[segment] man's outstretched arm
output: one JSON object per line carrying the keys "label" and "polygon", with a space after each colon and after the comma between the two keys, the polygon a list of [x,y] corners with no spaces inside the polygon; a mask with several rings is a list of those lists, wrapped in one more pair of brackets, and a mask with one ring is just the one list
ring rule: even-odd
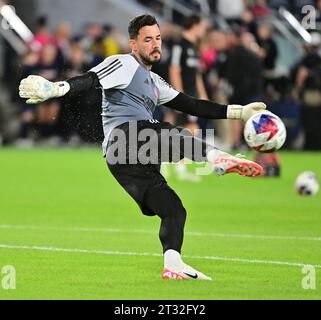
{"label": "man's outstretched arm", "polygon": [[203,100],[192,97],[182,93],[179,93],[175,98],[165,103],[165,106],[189,114],[200,117],[212,119],[240,119],[246,122],[254,113],[263,111],[267,108],[265,104],[261,102],[256,102],[245,105],[223,105],[212,102],[207,100]]}
{"label": "man's outstretched arm", "polygon": [[33,75],[29,76],[21,81],[19,88],[19,93],[20,97],[28,99],[26,102],[29,104],[37,104],[52,98],[56,98],[61,97],[67,95],[75,95],[92,88],[97,88],[101,86],[97,75],[93,72],[87,72],[82,75],[71,78],[65,81],[56,82],[52,82],[40,76]]}

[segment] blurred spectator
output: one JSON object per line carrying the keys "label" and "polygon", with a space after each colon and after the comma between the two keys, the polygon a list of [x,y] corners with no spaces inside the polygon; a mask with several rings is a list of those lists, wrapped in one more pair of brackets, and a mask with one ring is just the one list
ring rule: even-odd
{"label": "blurred spectator", "polygon": [[[175,31],[174,26],[170,23],[166,22],[160,25],[162,39],[162,55],[161,60],[157,63],[153,65],[152,70],[154,72],[163,78],[165,81],[170,82],[169,77],[169,69],[171,53],[172,47],[175,40]],[[160,121],[163,121],[166,113],[172,113],[165,106],[156,107],[154,118]]]}
{"label": "blurred spectator", "polygon": [[252,8],[247,7],[244,11],[242,16],[241,19],[241,25],[243,28],[245,30],[254,34],[255,34],[257,26],[257,22],[256,21],[253,13],[251,9]]}
{"label": "blurred spectator", "polygon": [[[38,131],[40,139],[46,139],[51,138],[57,135],[56,128],[57,119],[59,114],[60,106],[60,101],[57,99],[53,99],[45,102],[39,105],[38,106],[35,111],[36,113],[36,124]],[[52,43],[48,43],[44,45],[40,54],[40,59],[38,63],[34,66],[32,73],[33,74],[39,75],[51,81],[56,81],[60,80],[61,70],[57,60],[58,56],[58,50],[56,46]]]}
{"label": "blurred spectator", "polygon": [[39,17],[37,21],[34,39],[32,41],[30,45],[33,51],[39,51],[48,43],[52,43],[53,41],[53,37],[48,27],[48,18],[45,16],[41,16],[43,17]]}
{"label": "blurred spectator", "polygon": [[262,78],[263,74],[262,69],[262,65],[257,55],[243,46],[242,41],[242,34],[238,29],[229,34],[229,50],[226,62],[223,71],[227,79],[232,86],[233,92],[230,98],[230,102],[244,104],[248,103],[254,99],[260,98],[262,95]]}
{"label": "blurred spectator", "polygon": [[55,32],[55,36],[54,40],[56,45],[59,50],[59,54],[60,54],[62,59],[62,63],[63,63],[68,59],[70,52],[70,48],[71,36],[72,32],[70,24],[67,22],[61,22],[57,27]]}
{"label": "blurred spectator", "polygon": [[257,32],[257,42],[261,49],[261,55],[263,58],[263,66],[266,73],[270,72],[275,70],[276,65],[276,61],[278,57],[278,51],[276,43],[272,38],[272,27],[268,24],[263,22],[258,25]]}
{"label": "blurred spectator", "polygon": [[321,35],[316,32],[311,34],[312,36],[312,42],[305,46],[306,51],[305,56],[302,60],[297,71],[295,85],[295,96],[300,98],[302,102],[302,119],[305,136],[305,149],[312,150],[321,150],[321,132],[320,128],[321,110],[321,58],[319,52],[321,45]]}
{"label": "blurred spectator", "polygon": [[[96,114],[97,106],[92,105],[92,109],[88,110],[87,105],[88,107],[87,101],[91,99],[89,95],[84,99],[86,93],[76,97],[64,99],[64,108],[62,108],[59,120],[59,125],[60,133],[64,140],[74,145],[88,140],[86,129],[90,127],[93,118],[97,118]],[[74,77],[87,71],[91,68],[85,62],[85,54],[83,49],[79,43],[75,42],[70,47],[69,59],[65,66],[64,78],[69,78]],[[99,129],[99,124],[95,126]],[[96,104],[100,107],[99,103]],[[99,123],[100,125],[100,118]]]}
{"label": "blurred spectator", "polygon": [[[174,88],[189,95],[197,97],[201,99],[208,99],[207,93],[205,87],[202,76],[200,72],[200,62],[199,51],[197,45],[205,35],[208,27],[208,22],[197,15],[192,15],[185,18],[184,23],[184,30],[182,34],[182,37],[175,42],[172,48],[169,72],[170,81]],[[175,115],[175,124],[188,129],[193,133],[198,129],[201,122],[198,123],[198,118],[187,114],[176,112],[167,115]],[[197,181],[201,177],[188,173],[185,165],[182,161],[176,164],[176,173],[181,179]],[[166,121],[173,122],[173,119],[166,119]]]}
{"label": "blurred spectator", "polygon": [[67,62],[66,61],[65,68],[65,75],[68,79],[69,78],[79,75],[87,71],[90,67],[85,61],[85,53],[83,49],[80,44],[81,43],[73,42],[75,43],[71,44]]}
{"label": "blurred spectator", "polygon": [[105,25],[104,28],[105,36],[104,34],[105,40],[105,57],[107,57],[113,54],[113,52],[118,54],[123,53],[128,53],[130,50],[128,42],[128,39],[124,34],[114,27],[110,25]]}
{"label": "blurred spectator", "polygon": [[222,66],[226,64],[227,55],[228,43],[226,34],[222,31],[216,30],[211,30],[208,36],[209,47],[215,51],[215,60],[211,68],[208,73],[207,80],[211,88],[210,92],[210,97],[214,97],[213,101],[214,100],[222,104],[227,104],[227,93],[225,89],[222,85],[222,78],[219,77],[220,71],[222,70]]}
{"label": "blurred spectator", "polygon": [[[21,125],[18,139],[16,143],[21,146],[29,146],[33,145],[33,140],[35,133],[35,110],[36,106],[24,103],[22,109],[21,113],[20,118]],[[39,58],[38,53],[30,51],[22,58],[22,63],[23,67],[22,78],[29,76],[33,72],[34,68],[38,62]]]}
{"label": "blurred spectator", "polygon": [[[172,48],[170,65],[169,70],[170,81],[174,88],[189,95],[198,97],[202,99],[207,99],[207,95],[201,74],[200,73],[200,61],[199,52],[197,46],[198,42],[204,37],[208,26],[207,21],[202,19],[199,15],[193,15],[186,18],[184,22],[184,30],[181,38],[176,41]],[[177,125],[181,125],[186,127],[193,131],[198,128],[196,117],[191,116],[181,113],[177,113]]]}
{"label": "blurred spectator", "polygon": [[[208,43],[209,47],[214,51],[211,59],[213,63],[210,70],[205,69],[206,80],[205,84],[208,92],[209,98],[214,101],[221,104],[228,104],[228,87],[222,78],[219,78],[220,71],[222,67],[226,62],[227,56],[228,43],[226,34],[222,31],[218,30],[211,30],[208,35]],[[229,150],[232,144],[231,137],[231,133],[229,120],[212,120],[215,129],[216,143],[221,143],[223,148]],[[209,62],[207,67],[209,67]]]}
{"label": "blurred spectator", "polygon": [[257,56],[262,57],[263,55],[262,51],[255,38],[253,34],[249,32],[243,32],[241,36],[241,42],[243,46],[256,54]]}
{"label": "blurred spectator", "polygon": [[[240,104],[244,105],[256,101],[262,100],[263,90],[263,70],[261,62],[258,56],[252,51],[244,47],[242,43],[242,34],[238,28],[228,35],[230,48],[228,54],[226,62],[222,66],[220,72],[220,76],[226,80],[231,87],[231,92],[229,98],[229,104]],[[232,121],[233,147],[237,149],[241,144],[242,134],[241,136],[242,124],[238,121]]]}
{"label": "blurred spectator", "polygon": [[215,64],[217,56],[217,52],[215,46],[210,40],[211,35],[209,32],[206,37],[201,41],[200,46],[201,63],[202,69],[204,73],[208,73],[213,67]]}
{"label": "blurred spectator", "polygon": [[199,47],[200,55],[201,69],[207,94],[210,99],[213,95],[213,83],[212,85],[213,77],[213,70],[216,64],[219,50],[221,44],[219,35],[220,33],[213,29],[209,30],[205,37],[201,41]]}
{"label": "blurred spectator", "polygon": [[91,65],[95,65],[100,63],[106,58],[105,53],[106,55],[106,49],[104,41],[105,40],[103,35],[95,39],[94,43],[93,43],[90,51],[92,54],[92,59]]}
{"label": "blurred spectator", "polygon": [[104,58],[104,49],[101,49],[101,53],[99,54],[95,53],[93,50],[95,44],[97,48],[97,42],[102,42],[103,36],[103,27],[98,24],[88,24],[85,29],[85,35],[81,37],[80,43],[85,53],[85,61],[87,64],[94,65],[99,64]]}

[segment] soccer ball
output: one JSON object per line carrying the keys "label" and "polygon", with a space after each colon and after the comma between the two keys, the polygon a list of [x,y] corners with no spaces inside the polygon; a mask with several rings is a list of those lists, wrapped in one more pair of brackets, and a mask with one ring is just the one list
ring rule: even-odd
{"label": "soccer ball", "polygon": [[275,151],[281,148],[285,141],[286,137],[286,129],[284,124],[280,118],[272,113],[267,111],[268,112],[257,113],[250,117],[246,123],[244,129],[244,136],[245,140],[250,147],[259,152],[267,153]]}
{"label": "soccer ball", "polygon": [[300,195],[314,195],[318,192],[319,188],[319,183],[316,176],[313,172],[309,171],[305,171],[298,175],[298,176],[295,183],[295,187],[297,191]]}

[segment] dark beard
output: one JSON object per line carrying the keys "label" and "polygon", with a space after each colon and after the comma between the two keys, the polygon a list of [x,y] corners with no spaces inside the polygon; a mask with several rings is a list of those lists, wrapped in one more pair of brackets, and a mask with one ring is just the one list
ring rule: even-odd
{"label": "dark beard", "polygon": [[[155,63],[159,62],[160,60],[161,59],[155,60],[150,60],[152,59],[148,56],[142,53],[139,53],[141,58],[141,59],[146,66],[151,66]],[[161,55],[160,56],[161,58]]]}

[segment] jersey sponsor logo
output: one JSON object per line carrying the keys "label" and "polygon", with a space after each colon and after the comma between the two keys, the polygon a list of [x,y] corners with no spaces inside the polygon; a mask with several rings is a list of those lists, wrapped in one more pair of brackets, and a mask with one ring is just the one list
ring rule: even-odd
{"label": "jersey sponsor logo", "polygon": [[149,113],[153,114],[155,110],[156,106],[154,102],[147,96],[146,95],[142,95],[142,97],[144,101],[144,105],[147,110],[148,112],[149,110]]}
{"label": "jersey sponsor logo", "polygon": [[148,121],[153,124],[161,123],[157,120],[155,119],[154,119],[149,119]]}

